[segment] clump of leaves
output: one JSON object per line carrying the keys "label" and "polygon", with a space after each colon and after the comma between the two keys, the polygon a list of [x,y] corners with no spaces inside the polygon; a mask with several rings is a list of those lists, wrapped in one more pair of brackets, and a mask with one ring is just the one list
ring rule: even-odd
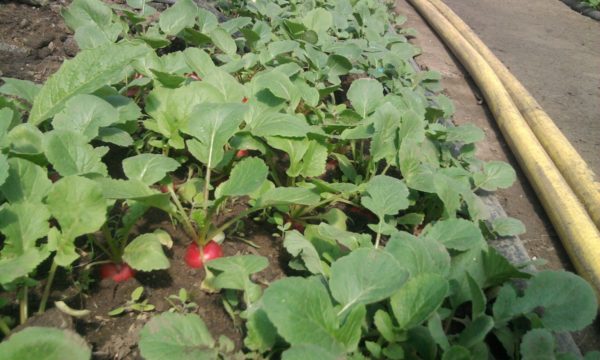
{"label": "clump of leaves", "polygon": [[198,304],[192,301],[186,289],[182,287],[177,294],[172,294],[164,299],[172,306],[169,308],[169,312],[175,312],[184,314],[196,312],[198,308]]}

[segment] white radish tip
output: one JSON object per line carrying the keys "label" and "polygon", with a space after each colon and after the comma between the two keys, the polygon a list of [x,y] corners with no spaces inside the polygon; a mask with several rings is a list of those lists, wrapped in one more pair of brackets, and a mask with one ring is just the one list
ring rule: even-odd
{"label": "white radish tip", "polygon": [[213,241],[219,244],[222,244],[225,239],[225,233],[223,232],[221,232],[217,234],[212,238],[212,242]]}

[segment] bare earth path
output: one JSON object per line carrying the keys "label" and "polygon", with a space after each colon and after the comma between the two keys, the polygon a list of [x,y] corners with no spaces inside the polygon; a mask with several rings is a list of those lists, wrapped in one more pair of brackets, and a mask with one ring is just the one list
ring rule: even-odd
{"label": "bare earth path", "polygon": [[[546,110],[596,173],[600,175],[600,23],[575,12],[557,0],[444,0],[464,21],[468,23],[487,45],[510,69]],[[409,26],[415,28],[419,33],[414,42],[424,53],[416,59],[420,66],[438,71],[442,74],[446,93],[456,104],[455,124],[474,123],[486,131],[486,140],[478,145],[479,156],[485,160],[507,160],[517,169],[519,180],[512,188],[496,193],[509,216],[517,218],[525,223],[528,231],[521,238],[531,257],[549,261],[543,268],[556,269],[572,267],[559,240],[534,193],[510,152],[491,116],[482,102],[476,88],[460,65],[417,13],[405,0],[397,0],[397,11],[407,16]],[[600,350],[600,324],[595,324],[575,336],[576,341],[583,351]]]}

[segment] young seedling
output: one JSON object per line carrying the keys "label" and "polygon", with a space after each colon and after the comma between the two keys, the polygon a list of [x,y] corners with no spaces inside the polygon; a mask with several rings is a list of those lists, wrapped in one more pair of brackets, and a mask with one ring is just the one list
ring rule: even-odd
{"label": "young seedling", "polygon": [[177,295],[173,294],[164,299],[171,305],[169,312],[176,312],[184,314],[187,313],[191,313],[195,312],[198,308],[198,304],[191,300],[187,291],[185,288],[181,288]]}
{"label": "young seedling", "polygon": [[141,300],[144,289],[141,285],[133,291],[129,300],[125,304],[114,309],[107,314],[111,316],[116,316],[120,315],[124,313],[133,312],[147,312],[155,310],[155,306],[151,304],[148,304],[148,299]]}

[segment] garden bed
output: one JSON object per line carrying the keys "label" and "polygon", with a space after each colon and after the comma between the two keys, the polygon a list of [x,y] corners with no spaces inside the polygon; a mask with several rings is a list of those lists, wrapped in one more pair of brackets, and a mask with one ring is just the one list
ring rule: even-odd
{"label": "garden bed", "polygon": [[[285,1],[219,4],[227,22],[185,0],[159,14],[145,2],[106,5],[94,0],[73,1],[63,14],[76,36],[56,35],[62,44],[74,38],[83,50],[40,87],[25,81],[4,79],[0,112],[7,126],[0,167],[4,172],[0,264],[4,292],[3,325],[25,322],[0,348],[10,354],[40,351],[40,344],[76,358],[169,358],[379,358],[476,356],[525,356],[541,344],[553,352],[553,331],[577,330],[590,322],[597,309],[592,289],[581,279],[566,272],[543,272],[533,277],[510,263],[484,241],[518,234],[524,229],[517,219],[491,217],[477,194],[510,186],[516,175],[506,163],[478,161],[473,155],[473,144],[484,137],[474,126],[446,127],[439,121],[453,114],[453,105],[440,92],[438,73],[416,71],[409,62],[419,51],[406,40],[415,34],[381,2],[340,2],[323,7]],[[86,342],[71,332],[27,327],[61,323],[64,312],[76,318],[70,328],[83,336]],[[66,304],[26,321],[28,311],[62,300]],[[530,288],[513,287],[512,280],[532,278]],[[560,313],[575,304],[581,312],[565,319]],[[572,287],[568,299],[555,295],[556,287]]]}

